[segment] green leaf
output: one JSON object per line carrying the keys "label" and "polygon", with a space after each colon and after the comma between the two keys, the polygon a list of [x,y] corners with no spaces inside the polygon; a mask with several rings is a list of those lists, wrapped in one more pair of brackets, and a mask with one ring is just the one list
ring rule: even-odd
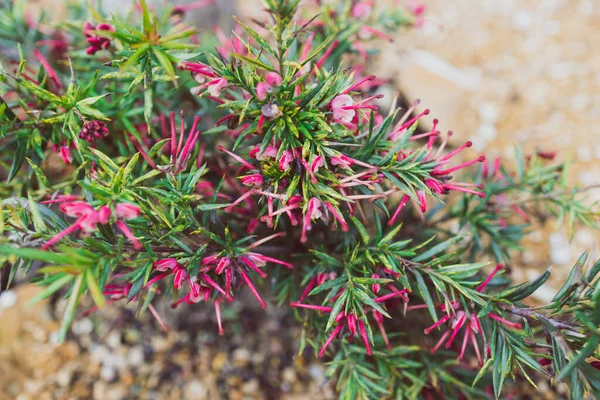
{"label": "green leaf", "polygon": [[150,86],[145,89],[144,94],[144,117],[147,124],[149,127],[151,124],[151,120],[152,118],[154,101],[153,96],[153,88]]}
{"label": "green leaf", "polygon": [[277,58],[277,53],[265,39],[258,33],[243,23],[236,17],[234,16],[234,20],[258,43],[259,47],[268,53]]}
{"label": "green leaf", "polygon": [[140,7],[142,11],[142,20],[143,24],[142,27],[142,31],[145,33],[149,33],[151,28],[150,15],[146,0],[139,0]]}
{"label": "green leaf", "polygon": [[347,279],[344,275],[340,277],[326,281],[322,284],[312,290],[309,294],[309,296],[312,296],[322,292],[326,290],[331,289],[337,287],[341,285],[345,282],[347,281]]}
{"label": "green leaf", "polygon": [[490,366],[493,364],[494,360],[490,357],[485,363],[478,373],[472,384],[472,387],[476,387],[475,386],[479,381],[487,372]]}
{"label": "green leaf", "polygon": [[344,291],[340,297],[338,298],[333,307],[328,320],[326,327],[326,331],[328,331],[332,326],[337,316],[340,312],[345,303],[348,296],[349,291]]}
{"label": "green leaf", "polygon": [[30,248],[18,248],[6,246],[0,246],[0,254],[6,255],[10,255],[23,258],[48,262],[52,262],[58,264],[62,264],[71,265],[73,260],[70,256],[57,253]]}
{"label": "green leaf", "polygon": [[78,107],[79,106],[87,106],[91,105],[95,103],[99,100],[103,98],[112,94],[113,93],[105,93],[105,94],[97,96],[95,96],[83,99],[77,102]]}
{"label": "green leaf", "polygon": [[339,267],[343,266],[343,263],[337,259],[325,253],[316,250],[310,249],[310,252],[322,261],[326,262],[327,263],[329,268],[333,266],[335,266]]}
{"label": "green leaf", "polygon": [[519,301],[528,297],[532,294],[540,287],[546,282],[550,275],[552,267],[549,267],[546,271],[533,281],[524,283],[505,290],[497,294],[496,297],[506,300],[510,302],[515,302]]}
{"label": "green leaf", "polygon": [[575,265],[572,269],[567,279],[561,288],[553,298],[552,301],[553,302],[559,301],[568,291],[575,282],[575,279],[580,279],[582,269],[586,262],[588,257],[589,251],[587,251],[581,255]]}
{"label": "green leaf", "polygon": [[275,71],[273,68],[256,59],[251,58],[240,54],[234,53],[232,53],[231,56],[237,58],[255,66],[262,69],[273,72]]}
{"label": "green leaf", "polygon": [[568,375],[579,365],[588,357],[592,355],[595,351],[599,343],[600,339],[598,336],[595,335],[588,339],[588,340],[584,347],[578,352],[576,356],[571,359],[568,365],[561,370],[556,379],[560,381],[564,379]]}
{"label": "green leaf", "polygon": [[417,271],[413,269],[413,274],[415,275],[415,279],[417,283],[421,297],[422,297],[433,320],[435,322],[438,320],[436,312],[434,303],[428,288],[421,274]]}
{"label": "green leaf", "polygon": [[354,277],[350,280],[355,283],[366,285],[379,284],[385,284],[394,282],[394,280],[393,279],[383,278],[378,278],[358,277]]}
{"label": "green leaf", "polygon": [[[128,302],[130,302],[140,291],[144,285],[146,280],[145,277],[145,273],[141,273],[138,277],[133,283],[131,288],[128,294]],[[149,265],[150,265],[151,268],[151,262]]]}
{"label": "green leaf", "polygon": [[228,204],[212,204],[208,203],[210,204],[203,204],[199,205],[196,209],[200,211],[210,211],[224,208],[228,206]]}
{"label": "green leaf", "polygon": [[392,317],[377,303],[366,293],[357,286],[354,291],[355,296],[364,304],[371,307],[380,312],[380,313],[388,318]]}
{"label": "green leaf", "polygon": [[77,110],[82,114],[89,117],[94,118],[92,119],[103,120],[108,121],[109,119],[105,114],[98,110],[82,105],[77,105]]}
{"label": "green leaf", "polygon": [[38,183],[39,184],[41,189],[44,189],[49,187],[50,185],[45,175],[38,165],[37,165],[30,159],[26,157],[27,158],[25,158],[36,176]]}
{"label": "green leaf", "polygon": [[366,244],[370,242],[370,237],[365,226],[354,216],[351,216],[350,218],[358,230],[364,243]]}
{"label": "green leaf", "polygon": [[123,175],[125,179],[129,179],[139,159],[141,153],[137,153],[133,155],[133,156],[129,161],[126,166],[125,166]]}
{"label": "green leaf", "polygon": [[71,291],[71,294],[67,303],[58,335],[57,340],[58,343],[62,343],[65,339],[68,331],[71,325],[75,315],[77,308],[78,303],[80,298],[83,285],[84,275],[80,274],[77,278],[73,287]]}
{"label": "green leaf", "polygon": [[85,273],[87,286],[94,301],[99,308],[101,308],[105,305],[105,301],[104,296],[95,278],[89,269]]}
{"label": "green leaf", "polygon": [[303,66],[306,64],[319,54],[324,50],[333,42],[336,37],[338,33],[339,32],[334,32],[331,34],[326,38],[308,55],[306,59],[302,61],[301,65]]}
{"label": "green leaf", "polygon": [[445,251],[451,246],[456,243],[462,240],[464,238],[461,236],[456,236],[436,245],[430,249],[415,258],[411,261],[417,262],[421,262],[426,260],[432,257]]}
{"label": "green leaf", "polygon": [[404,224],[400,223],[398,225],[384,236],[381,239],[378,243],[378,245],[382,245],[387,243],[397,236],[396,235],[400,232],[400,231],[403,225]]}
{"label": "green leaf", "polygon": [[154,177],[163,173],[159,170],[154,170],[154,169],[149,172],[137,178],[132,182],[131,181],[131,186],[135,186],[143,181]]}
{"label": "green leaf", "polygon": [[65,285],[74,279],[75,279],[75,276],[66,274],[50,283],[43,291],[28,301],[27,305],[30,305],[47,298],[59,290]]}
{"label": "green leaf", "polygon": [[17,147],[13,161],[8,175],[7,182],[10,182],[16,175],[20,169],[25,159],[25,155],[27,150],[27,139],[22,137],[17,140]]}
{"label": "green leaf", "polygon": [[35,232],[43,232],[46,230],[46,226],[41,216],[37,203],[32,198],[30,193],[28,193],[29,208],[34,226]]}
{"label": "green leaf", "polygon": [[112,172],[116,172],[119,170],[119,166],[109,157],[105,154],[99,150],[90,147],[90,151],[105,165],[109,167],[114,171]]}
{"label": "green leaf", "polygon": [[175,77],[175,71],[172,63],[168,55],[163,52],[156,47],[152,47],[153,52],[157,59],[160,64],[168,75],[173,78]]}
{"label": "green leaf", "polygon": [[57,96],[51,92],[43,88],[38,85],[21,78],[15,78],[18,84],[24,87],[35,95],[39,98],[43,100],[47,101],[56,105],[64,105],[64,102]]}

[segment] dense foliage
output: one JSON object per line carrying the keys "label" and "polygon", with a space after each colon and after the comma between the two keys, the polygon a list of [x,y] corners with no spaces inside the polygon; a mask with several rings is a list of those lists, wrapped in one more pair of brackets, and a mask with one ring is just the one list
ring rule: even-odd
{"label": "dense foliage", "polygon": [[[21,2],[3,2],[0,11],[0,173],[4,176],[0,188],[0,267],[10,282],[33,271],[36,284],[46,286],[39,298],[60,295],[68,299],[59,339],[65,340],[82,296],[89,296],[99,308],[114,302],[138,302],[140,312],[150,312],[163,324],[153,303],[173,299],[173,306],[214,307],[219,334],[229,335],[221,320],[221,311],[248,289],[263,308],[289,304],[303,328],[298,354],[313,353],[330,361],[328,375],[336,379],[340,398],[469,398],[500,397],[509,376],[519,384],[543,374],[554,383],[567,382],[573,399],[599,396],[600,382],[598,355],[600,314],[599,263],[584,253],[551,303],[532,308],[526,299],[549,279],[550,269],[534,281],[512,286],[506,269],[534,220],[554,218],[572,231],[581,223],[595,228],[599,212],[582,197],[585,190],[568,187],[566,166],[554,161],[554,154],[541,151],[525,156],[517,149],[515,166],[480,156],[459,162],[471,142],[454,144],[449,133],[418,128],[430,111],[416,115],[395,98],[383,103],[376,89],[385,81],[366,75],[364,61],[372,55],[366,42],[375,38],[388,40],[403,27],[420,24],[422,5],[378,9],[373,1],[330,1],[265,0],[265,20],[239,22],[230,39],[220,31],[200,34],[184,24],[185,12],[212,2],[202,1],[155,12],[143,0],[125,15],[108,17],[92,8],[71,5],[68,21],[56,27],[30,19]],[[389,112],[380,113],[380,104],[391,104]]]}

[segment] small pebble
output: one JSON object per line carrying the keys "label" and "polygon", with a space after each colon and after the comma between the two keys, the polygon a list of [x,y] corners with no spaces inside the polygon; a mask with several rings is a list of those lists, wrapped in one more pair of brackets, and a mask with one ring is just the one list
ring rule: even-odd
{"label": "small pebble", "polygon": [[9,290],[1,293],[0,294],[0,309],[5,309],[12,308],[17,302],[17,296],[15,292],[11,290]]}

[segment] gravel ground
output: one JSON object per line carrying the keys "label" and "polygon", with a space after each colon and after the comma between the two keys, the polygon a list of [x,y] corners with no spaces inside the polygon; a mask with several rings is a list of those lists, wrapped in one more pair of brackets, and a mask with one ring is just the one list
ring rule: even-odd
{"label": "gravel ground", "polygon": [[252,300],[235,302],[234,309],[223,309],[226,336],[218,337],[213,309],[202,304],[181,307],[176,310],[159,309],[169,326],[169,332],[163,331],[148,312],[138,317],[130,306],[112,305],[74,323],[71,336],[65,344],[55,345],[55,336],[59,324],[55,317],[62,314],[63,302],[44,301],[30,308],[24,303],[40,290],[32,286],[24,285],[1,295],[0,300],[0,320],[4,322],[0,327],[0,400],[9,399],[96,399],[100,400],[141,399],[322,399],[333,398],[332,385],[325,380],[325,367],[307,352],[301,357],[296,357],[298,332],[273,304],[266,311],[254,306]]}

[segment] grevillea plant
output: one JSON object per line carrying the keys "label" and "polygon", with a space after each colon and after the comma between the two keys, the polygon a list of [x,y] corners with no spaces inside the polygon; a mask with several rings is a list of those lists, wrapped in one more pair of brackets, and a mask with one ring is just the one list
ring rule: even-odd
{"label": "grevillea plant", "polygon": [[[567,383],[574,399],[600,394],[598,350],[600,315],[599,262],[593,264],[588,253],[582,255],[565,282],[548,305],[528,299],[549,277],[550,269],[533,281],[512,286],[508,268],[535,220],[553,218],[568,225],[571,232],[582,223],[595,228],[599,211],[581,196],[586,189],[568,187],[566,166],[542,150],[526,156],[517,148],[515,165],[466,154],[471,143],[457,142],[428,120],[428,110],[416,115],[415,106],[401,107],[397,98],[383,100],[377,89],[385,81],[366,74],[365,60],[371,56],[370,38],[391,39],[402,27],[421,24],[423,7],[415,3],[378,8],[375,1],[334,1],[264,0],[264,20],[238,21],[230,38],[220,30],[200,35],[183,23],[185,12],[213,3],[207,0],[156,12],[142,0],[125,16],[107,16],[88,7],[70,6],[68,22],[55,27],[31,19],[19,2],[9,2],[0,10],[1,88],[0,118],[1,146],[0,266],[9,285],[29,274],[44,289],[35,300],[57,295],[67,299],[59,340],[66,339],[73,319],[105,306],[135,302],[167,329],[155,304],[164,301],[191,313],[198,307],[215,307],[215,333],[232,335],[220,312],[247,291],[263,307],[283,307],[296,315],[303,334],[298,338],[298,355],[324,357],[341,398],[496,398],[528,380],[532,385],[545,375],[553,384]],[[392,105],[381,113],[380,104]]]}

